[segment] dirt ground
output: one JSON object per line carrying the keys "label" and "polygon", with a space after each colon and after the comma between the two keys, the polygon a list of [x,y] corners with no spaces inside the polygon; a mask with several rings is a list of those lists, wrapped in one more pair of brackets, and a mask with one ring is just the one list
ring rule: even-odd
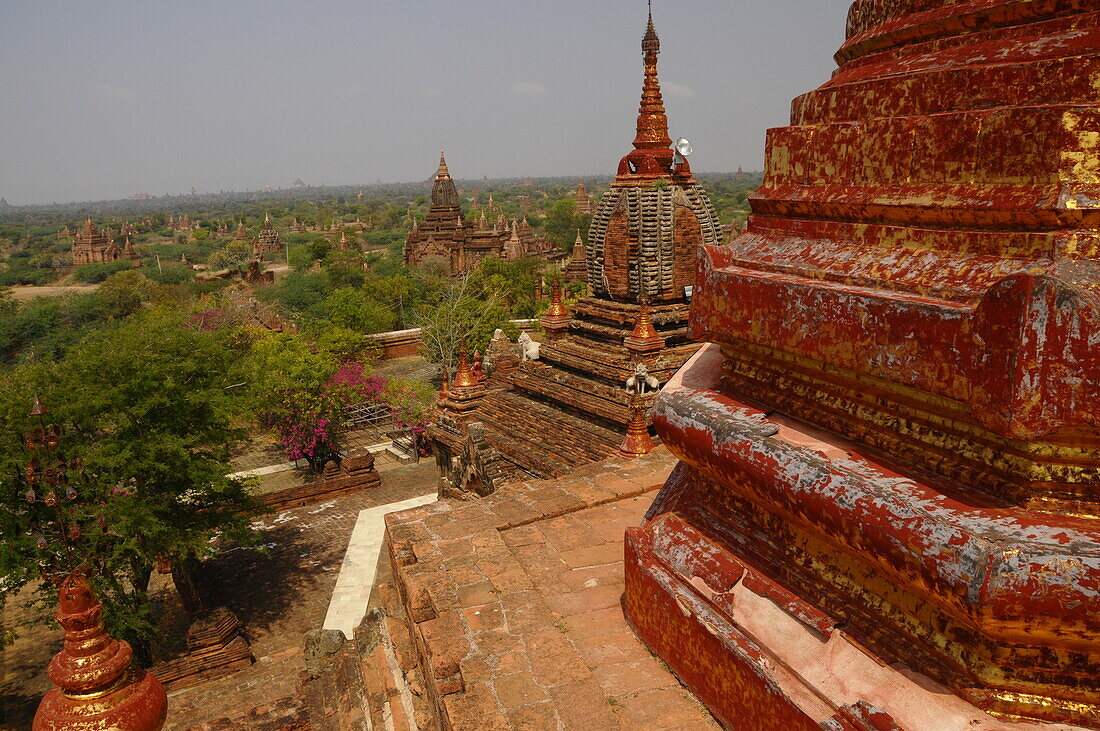
{"label": "dirt ground", "polygon": [[54,297],[76,292],[90,292],[95,290],[99,286],[95,284],[87,285],[43,286],[16,286],[9,288],[13,299],[23,301],[41,297]]}

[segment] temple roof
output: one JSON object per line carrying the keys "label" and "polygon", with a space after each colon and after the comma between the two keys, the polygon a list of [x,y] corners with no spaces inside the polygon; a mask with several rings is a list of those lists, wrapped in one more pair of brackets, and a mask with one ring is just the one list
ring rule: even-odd
{"label": "temple roof", "polygon": [[439,167],[433,179],[432,198],[432,207],[436,209],[446,209],[459,211],[459,203],[458,194],[448,168],[443,150],[441,150]]}

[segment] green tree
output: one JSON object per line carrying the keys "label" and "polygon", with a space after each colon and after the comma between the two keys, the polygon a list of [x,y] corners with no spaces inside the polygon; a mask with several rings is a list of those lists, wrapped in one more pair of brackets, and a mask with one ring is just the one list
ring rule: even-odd
{"label": "green tree", "polygon": [[111,275],[100,286],[97,293],[102,305],[104,315],[111,319],[121,319],[137,311],[143,304],[149,300],[154,284],[142,274],[131,269]]}
{"label": "green tree", "polygon": [[[106,603],[107,620],[112,631],[132,642],[140,658],[147,662],[153,629],[148,589],[154,562],[163,557],[182,564],[210,553],[212,539],[253,541],[250,519],[260,509],[241,482],[228,478],[231,446],[240,438],[241,406],[233,387],[240,380],[235,354],[219,333],[202,333],[190,328],[178,313],[153,308],[94,334],[75,345],[60,362],[28,364],[10,372],[6,389],[0,390],[0,535],[0,582],[10,592],[45,575],[60,575],[82,564]],[[89,538],[72,556],[57,555],[35,537],[43,522],[20,493],[19,483],[9,478],[28,461],[17,436],[30,426],[27,410],[35,393],[40,393],[52,412],[49,418],[64,429],[60,449],[68,460],[80,456],[87,479],[81,501],[102,515],[102,522],[87,523]],[[43,581],[42,590],[49,595],[54,585]]]}
{"label": "green tree", "polygon": [[323,307],[327,319],[335,325],[366,334],[385,332],[392,328],[394,321],[394,314],[387,306],[373,299],[363,290],[347,287],[333,290],[326,298]]}
{"label": "green tree", "polygon": [[252,246],[247,241],[232,240],[210,255],[207,261],[208,266],[214,269],[239,268],[252,260],[253,256]]}
{"label": "green tree", "polygon": [[591,216],[577,216],[575,199],[567,197],[557,201],[550,210],[544,226],[545,235],[554,243],[566,251],[571,251],[578,230],[586,231],[590,223]]}
{"label": "green tree", "polygon": [[471,276],[466,276],[446,288],[432,301],[421,306],[416,313],[414,324],[422,330],[421,336],[425,356],[429,361],[440,365],[447,380],[451,378],[457,363],[457,353],[463,341],[471,349],[485,350],[494,330],[504,326],[508,318],[508,310],[505,299],[498,289],[474,287]]}

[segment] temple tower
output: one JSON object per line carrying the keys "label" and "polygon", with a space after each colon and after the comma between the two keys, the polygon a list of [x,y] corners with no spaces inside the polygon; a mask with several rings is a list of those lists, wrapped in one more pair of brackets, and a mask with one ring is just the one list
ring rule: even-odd
{"label": "temple tower", "polygon": [[71,251],[74,266],[79,266],[96,263],[106,263],[118,259],[121,251],[110,239],[106,234],[98,229],[89,216],[83,226],[74,236]]}
{"label": "temple tower", "polygon": [[851,7],[837,71],[819,88],[794,100],[790,126],[768,131],[764,185],[753,194],[747,229],[729,245],[704,247],[694,292],[691,335],[712,344],[688,364],[656,401],[654,420],[659,435],[681,461],[641,527],[627,531],[625,611],[640,635],[726,725],[810,729],[863,727],[918,729],[1037,729],[1029,719],[1100,728],[1100,323],[1100,110],[1095,84],[1100,72],[1100,12],[1094,3],[997,0],[858,0]]}
{"label": "temple tower", "polygon": [[590,215],[592,211],[591,201],[583,181],[579,181],[574,192],[574,199],[576,203],[575,212],[579,215]]}
{"label": "temple tower", "polygon": [[625,303],[658,302],[683,305],[680,313],[686,316],[686,297],[683,287],[692,285],[694,277],[694,253],[698,246],[720,244],[720,231],[716,213],[709,199],[693,178],[686,160],[674,168],[667,118],[660,89],[657,67],[660,43],[651,16],[642,42],[645,74],[633,150],[620,161],[617,176],[600,202],[591,225],[587,250],[590,288],[594,295]]}
{"label": "temple tower", "polygon": [[588,275],[587,270],[587,258],[585,245],[580,230],[578,230],[574,246],[569,259],[563,270],[564,275],[567,281],[572,282],[587,282]]}
{"label": "temple tower", "polygon": [[279,234],[271,221],[269,213],[265,213],[265,220],[258,237],[253,242],[253,253],[255,257],[262,258],[267,254],[279,254],[283,252],[283,245]]}
{"label": "temple tower", "polygon": [[454,275],[474,269],[480,261],[491,256],[508,259],[534,254],[550,254],[554,248],[546,238],[536,237],[528,225],[514,232],[500,215],[497,226],[488,229],[483,211],[479,224],[473,225],[465,218],[455,184],[446,162],[444,154],[441,150],[439,166],[433,179],[431,205],[423,222],[414,222],[404,247],[404,257],[407,265],[418,265],[431,258],[440,258],[445,261]]}
{"label": "temple tower", "polygon": [[[618,453],[629,422],[637,432],[637,411],[647,414],[655,394],[633,395],[626,390],[626,381],[643,373],[663,384],[700,347],[687,336],[688,299],[684,287],[691,285],[696,257],[701,247],[720,243],[717,217],[704,191],[696,184],[686,163],[675,165],[657,73],[658,38],[650,16],[643,42],[645,78],[633,149],[622,160],[611,188],[601,201],[589,233],[588,246],[580,245],[577,253],[587,258],[572,271],[586,277],[593,295],[565,308],[559,285],[555,285],[555,301],[542,322],[545,335],[540,347],[524,346],[527,359],[510,374],[493,370],[475,417],[481,422],[474,437],[469,436],[473,415],[462,425],[443,417],[430,431],[443,474],[443,492],[462,491],[476,467],[468,457],[475,453],[479,464],[493,464],[494,473],[481,475],[474,482],[483,494],[518,476],[552,477]],[[509,231],[501,216],[496,227]]]}

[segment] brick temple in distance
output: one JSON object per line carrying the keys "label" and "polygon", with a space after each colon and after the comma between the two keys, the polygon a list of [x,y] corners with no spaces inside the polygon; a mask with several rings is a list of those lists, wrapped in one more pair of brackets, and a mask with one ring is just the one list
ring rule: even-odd
{"label": "brick temple in distance", "polygon": [[592,219],[587,246],[580,242],[574,252],[585,256],[584,271],[591,296],[580,299],[569,312],[562,304],[560,287],[555,287],[551,307],[541,322],[545,336],[536,359],[517,363],[493,342],[485,360],[491,367],[488,378],[473,383],[462,369],[449,389],[442,414],[429,431],[441,471],[441,494],[489,494],[502,484],[525,477],[548,478],[563,475],[580,465],[616,455],[634,408],[648,409],[655,392],[631,395],[624,385],[631,376],[667,381],[700,346],[688,338],[689,293],[698,249],[720,243],[718,217],[705,191],[698,185],[685,158],[675,160],[656,67],[660,43],[651,18],[643,42],[645,77],[633,151],[623,157],[609,191],[602,198]]}
{"label": "brick temple in distance", "polygon": [[449,171],[444,154],[441,150],[439,167],[433,179],[430,208],[423,222],[415,221],[404,246],[404,262],[410,266],[422,264],[431,259],[443,261],[453,275],[473,270],[481,260],[493,256],[510,261],[530,256],[551,256],[559,252],[548,239],[535,235],[525,216],[521,222],[514,219],[509,224],[501,213],[490,223],[484,211],[476,222],[468,220],[462,210],[457,189]]}
{"label": "brick temple in distance", "polygon": [[89,216],[83,225],[73,237],[71,252],[73,266],[80,266],[89,264],[108,263],[127,258],[134,266],[141,266],[141,257],[134,249],[127,235],[123,246],[119,247],[107,232],[101,232]]}
{"label": "brick temple in distance", "polygon": [[748,228],[729,245],[705,247],[696,284],[690,335],[708,344],[656,400],[654,422],[665,445],[681,460],[639,527],[627,530],[624,609],[635,630],[723,724],[736,729],[1100,729],[1100,167],[1100,10],[1094,2],[859,0],[852,5],[837,70],[822,87],[795,100],[790,125],[768,133],[764,184],[753,196]]}

